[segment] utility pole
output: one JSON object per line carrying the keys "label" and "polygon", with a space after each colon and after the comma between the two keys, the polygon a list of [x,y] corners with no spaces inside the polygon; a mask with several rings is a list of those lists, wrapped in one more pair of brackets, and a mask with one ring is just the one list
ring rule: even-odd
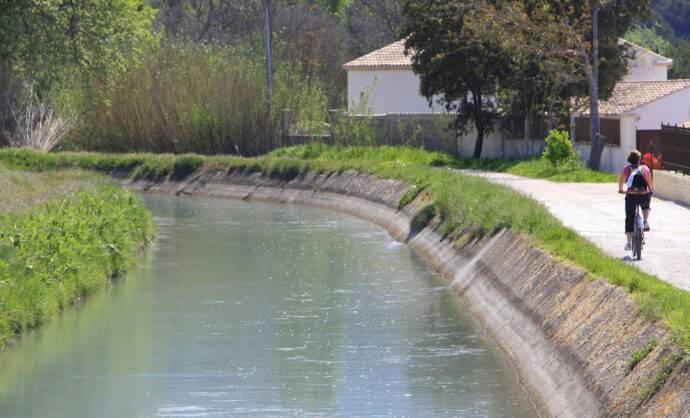
{"label": "utility pole", "polygon": [[590,151],[590,156],[588,164],[589,168],[599,170],[601,155],[603,148],[603,139],[600,134],[600,124],[598,108],[598,69],[599,65],[598,60],[598,0],[593,0],[593,40],[592,47],[593,49],[592,76],[590,96],[590,138],[591,142]]}
{"label": "utility pole", "polygon": [[264,0],[265,27],[265,42],[266,46],[267,66],[268,91],[269,105],[270,107],[272,96],[272,81],[271,60],[270,37],[269,11],[268,0]]}
{"label": "utility pole", "polygon": [[[265,39],[267,63],[267,71],[268,93],[268,101],[269,119],[272,112],[272,72],[271,59],[270,36],[271,33],[269,19],[269,0],[264,0],[265,30]],[[273,130],[272,125],[269,120],[269,137],[270,149],[273,149]]]}

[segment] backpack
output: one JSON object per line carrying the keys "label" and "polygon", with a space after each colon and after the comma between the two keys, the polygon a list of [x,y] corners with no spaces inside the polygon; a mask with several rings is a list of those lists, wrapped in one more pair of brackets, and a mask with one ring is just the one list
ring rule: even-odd
{"label": "backpack", "polygon": [[648,186],[647,180],[644,177],[643,165],[640,165],[636,168],[634,170],[631,164],[630,169],[631,173],[628,179],[627,185],[629,189],[639,192],[647,190]]}

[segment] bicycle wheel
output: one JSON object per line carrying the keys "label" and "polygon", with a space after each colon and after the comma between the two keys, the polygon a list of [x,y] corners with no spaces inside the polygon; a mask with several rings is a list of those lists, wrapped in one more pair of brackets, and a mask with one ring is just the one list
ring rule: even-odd
{"label": "bicycle wheel", "polygon": [[643,238],[642,233],[642,228],[640,228],[638,220],[639,214],[635,221],[633,235],[633,240],[632,244],[633,252],[633,258],[636,258],[641,261],[642,245]]}

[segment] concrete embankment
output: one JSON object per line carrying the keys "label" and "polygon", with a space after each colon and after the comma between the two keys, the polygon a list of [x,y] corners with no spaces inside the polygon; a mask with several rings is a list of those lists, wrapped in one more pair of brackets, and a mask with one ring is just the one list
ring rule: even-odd
{"label": "concrete embankment", "polygon": [[[381,225],[397,240],[406,242],[427,258],[431,265],[449,281],[475,317],[511,360],[523,385],[529,393],[539,411],[545,416],[596,416],[605,415],[690,416],[690,366],[677,358],[678,348],[673,345],[669,331],[661,324],[644,320],[628,293],[599,280],[589,280],[585,272],[559,262],[531,245],[526,238],[506,230],[480,240],[471,239],[449,242],[440,235],[435,220],[419,231],[410,231],[410,222],[420,204],[416,200],[401,210],[396,210],[396,203],[408,188],[404,183],[378,179],[352,172],[328,175],[309,174],[286,178],[237,169],[233,170],[200,170],[184,178],[129,181],[124,173],[119,180],[132,189],[192,196],[197,195],[306,204],[345,212]],[[658,342],[655,348],[630,371],[628,366],[632,353],[644,350],[653,339]]]}

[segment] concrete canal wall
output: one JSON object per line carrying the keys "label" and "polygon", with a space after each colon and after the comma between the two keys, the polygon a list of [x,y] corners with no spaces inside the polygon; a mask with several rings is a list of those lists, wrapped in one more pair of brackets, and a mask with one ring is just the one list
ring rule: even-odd
{"label": "concrete canal wall", "polygon": [[[586,272],[557,261],[529,243],[526,238],[506,230],[480,240],[469,239],[453,242],[444,239],[436,229],[437,222],[433,221],[420,231],[410,231],[410,221],[420,206],[416,200],[401,210],[396,210],[396,203],[408,188],[405,184],[391,180],[381,180],[351,172],[328,175],[309,174],[286,178],[238,170],[200,170],[182,179],[140,180],[129,182],[129,173],[122,173],[119,180],[134,190],[168,193],[186,196],[208,196],[306,204],[340,211],[371,221],[384,227],[396,240],[406,242],[425,257],[433,267],[450,282],[471,313],[511,360],[519,379],[530,395],[538,410],[545,416],[580,417],[609,415],[664,416],[690,416],[690,371],[687,363],[671,361],[676,353],[669,331],[661,324],[647,321],[638,312],[634,302],[627,293],[600,280],[588,280]],[[659,341],[657,345],[631,372],[626,365],[634,352],[643,350],[653,340]]]}

